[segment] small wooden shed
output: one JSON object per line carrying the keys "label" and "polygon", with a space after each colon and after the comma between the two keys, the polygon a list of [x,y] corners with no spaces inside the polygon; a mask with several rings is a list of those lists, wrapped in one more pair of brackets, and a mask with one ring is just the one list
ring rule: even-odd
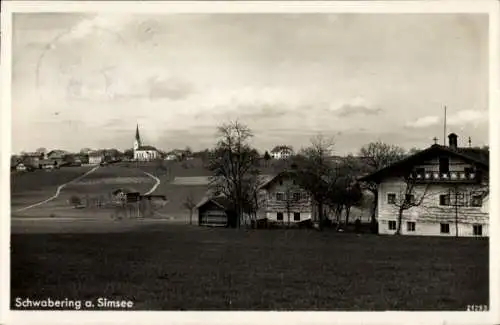
{"label": "small wooden shed", "polygon": [[199,226],[235,227],[235,214],[231,208],[231,205],[228,199],[224,197],[213,197],[211,198],[206,198],[197,205]]}

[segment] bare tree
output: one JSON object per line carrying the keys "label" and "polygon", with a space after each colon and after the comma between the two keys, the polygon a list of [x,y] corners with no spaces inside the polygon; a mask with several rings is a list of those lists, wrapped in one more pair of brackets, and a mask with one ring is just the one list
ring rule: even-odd
{"label": "bare tree", "polygon": [[253,178],[258,172],[259,153],[255,149],[250,146],[249,142],[253,135],[250,129],[236,120],[227,124],[221,125],[218,129],[219,140],[214,150],[209,163],[209,168],[213,173],[210,185],[216,187],[218,191],[225,195],[234,207],[236,216],[236,226],[240,227],[245,205],[248,201],[249,194],[244,192],[251,187],[244,184]]}
{"label": "bare tree", "polygon": [[193,209],[194,210],[196,206],[192,192],[189,192],[189,193],[185,199],[184,203],[183,204],[184,207],[189,210],[190,216],[189,215],[190,224],[192,224]]}
{"label": "bare tree", "polygon": [[300,169],[300,180],[305,189],[310,193],[317,208],[319,225],[321,230],[324,219],[324,208],[328,201],[328,197],[331,191],[331,187],[336,183],[333,180],[337,178],[337,174],[332,164],[329,160],[334,147],[335,142],[333,137],[329,137],[319,134],[311,139],[311,146],[301,150],[300,154],[294,157],[295,162]]}
{"label": "bare tree", "polygon": [[402,218],[404,211],[408,210],[412,208],[421,206],[424,201],[428,195],[429,184],[422,184],[421,187],[423,187],[421,193],[417,192],[418,185],[416,182],[416,178],[411,175],[402,177],[403,181],[403,185],[398,196],[393,204],[398,208],[398,214],[397,229],[396,234],[401,235]]}
{"label": "bare tree", "polygon": [[[404,158],[405,156],[405,150],[402,148],[394,145],[390,145],[380,141],[367,144],[360,149],[359,156],[363,159],[366,164],[366,168],[365,172],[370,173],[377,171],[390,165]],[[374,195],[374,201],[372,206],[371,219],[372,224],[376,224],[376,214],[378,198],[378,183],[370,182],[365,184],[365,188],[369,190]]]}
{"label": "bare tree", "polygon": [[257,213],[262,204],[260,188],[264,181],[259,177],[259,173],[254,170],[251,174],[246,177],[242,183],[243,187],[242,194],[243,192],[243,211],[250,217],[251,221],[257,221]]}

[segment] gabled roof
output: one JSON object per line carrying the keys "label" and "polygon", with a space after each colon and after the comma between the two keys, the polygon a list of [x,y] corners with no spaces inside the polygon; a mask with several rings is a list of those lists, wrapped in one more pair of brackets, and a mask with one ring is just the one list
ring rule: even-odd
{"label": "gabled roof", "polygon": [[210,202],[214,203],[216,205],[222,209],[226,210],[230,210],[231,204],[231,203],[226,197],[222,196],[218,196],[214,197],[206,197],[196,205],[196,209],[200,209],[203,206]]}
{"label": "gabled roof", "polygon": [[54,149],[56,150],[53,150],[47,153],[48,156],[53,154],[62,155],[64,155],[70,153],[64,150]]}
{"label": "gabled roof", "polygon": [[483,169],[489,169],[489,151],[483,149],[469,148],[458,148],[454,149],[449,147],[435,144],[430,147],[415,154],[409,156],[395,163],[373,173],[358,179],[361,181],[379,181],[391,175],[395,171],[399,169],[409,169],[423,161],[423,160],[443,154],[460,158],[467,162],[472,163]]}
{"label": "gabled roof", "polygon": [[138,151],[145,150],[153,150],[157,151],[157,150],[154,146],[144,145],[142,146],[141,146],[137,149]]}
{"label": "gabled roof", "polygon": [[269,188],[271,184],[280,179],[285,177],[294,178],[300,180],[299,175],[299,173],[303,174],[306,172],[295,170],[285,170],[273,176],[268,176],[266,180],[264,180],[264,182],[260,187],[260,189],[265,189]]}

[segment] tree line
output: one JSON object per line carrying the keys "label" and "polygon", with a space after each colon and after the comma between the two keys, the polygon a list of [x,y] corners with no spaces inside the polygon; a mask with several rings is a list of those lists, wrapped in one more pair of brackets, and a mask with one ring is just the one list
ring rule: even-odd
{"label": "tree line", "polygon": [[[345,213],[345,224],[349,224],[349,214],[352,207],[358,205],[363,198],[363,190],[370,191],[375,198],[371,213],[371,223],[376,224],[377,185],[373,183],[367,184],[360,184],[357,180],[361,175],[373,172],[389,165],[403,158],[410,153],[400,147],[379,142],[373,142],[366,145],[361,148],[357,157],[350,155],[339,161],[331,161],[335,146],[334,138],[325,136],[320,134],[312,138],[309,145],[290,158],[290,166],[295,170],[300,186],[307,191],[317,207],[318,219],[320,229],[325,223],[325,211],[334,211],[339,226],[341,213]],[[259,189],[262,182],[259,160],[260,156],[257,150],[249,142],[254,135],[249,127],[237,121],[233,121],[218,127],[218,139],[215,147],[211,150],[210,159],[207,167],[213,174],[210,184],[213,193],[224,195],[231,204],[230,208],[236,216],[237,227],[241,224],[241,218],[245,214],[256,219],[256,214],[259,207]]]}

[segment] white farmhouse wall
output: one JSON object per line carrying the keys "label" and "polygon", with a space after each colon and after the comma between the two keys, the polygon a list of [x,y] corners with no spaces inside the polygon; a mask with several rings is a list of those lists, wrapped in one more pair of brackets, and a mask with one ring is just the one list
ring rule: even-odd
{"label": "white farmhouse wall", "polygon": [[[292,179],[287,178],[283,179],[281,184],[277,181],[271,185],[267,191],[261,191],[259,199],[259,209],[258,216],[267,218],[271,220],[277,221],[277,213],[283,213],[283,222],[288,222],[288,213],[290,213],[290,222],[299,222],[293,220],[295,211],[296,212],[300,213],[300,221],[311,219],[313,214],[312,207],[312,202],[310,197],[305,190],[294,184]],[[300,193],[300,200],[296,202],[289,202],[288,207],[286,201],[278,201],[276,198],[276,193],[282,193],[286,196],[286,193]]]}
{"label": "white farmhouse wall", "polygon": [[[453,185],[444,183],[440,184],[430,184],[424,200],[420,206],[403,211],[402,222],[402,234],[408,234],[406,230],[407,222],[410,221],[416,222],[415,231],[409,234],[423,235],[456,236],[455,224],[458,219],[458,236],[472,236],[473,229],[473,225],[482,225],[483,236],[486,236],[488,232],[489,216],[484,207],[459,207],[457,216],[455,207],[451,206],[441,206],[439,196],[442,194],[448,194],[450,189],[453,191]],[[389,230],[389,221],[397,221],[398,217],[398,206],[388,203],[388,194],[392,193],[396,194],[398,200],[406,185],[403,181],[394,178],[392,179],[387,179],[380,184],[378,201],[377,216],[379,223],[379,232],[382,234],[393,234],[397,230]],[[459,192],[468,192],[482,189],[481,185],[477,184],[469,184],[471,185],[460,184],[459,188]],[[416,185],[414,193],[417,201],[423,195],[426,185],[424,184]],[[448,223],[450,228],[450,234],[440,234],[440,223]]]}

